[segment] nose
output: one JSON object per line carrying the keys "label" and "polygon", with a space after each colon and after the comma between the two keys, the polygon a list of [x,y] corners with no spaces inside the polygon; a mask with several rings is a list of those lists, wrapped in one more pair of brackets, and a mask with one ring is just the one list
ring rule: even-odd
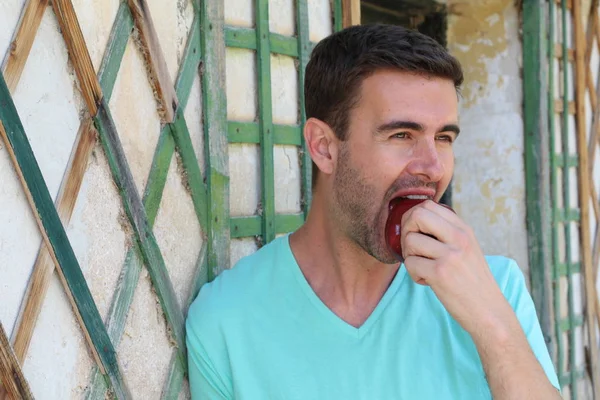
{"label": "nose", "polygon": [[436,146],[435,140],[420,140],[414,145],[412,158],[406,168],[408,173],[414,176],[418,176],[429,182],[437,182],[441,180],[444,174],[444,167]]}

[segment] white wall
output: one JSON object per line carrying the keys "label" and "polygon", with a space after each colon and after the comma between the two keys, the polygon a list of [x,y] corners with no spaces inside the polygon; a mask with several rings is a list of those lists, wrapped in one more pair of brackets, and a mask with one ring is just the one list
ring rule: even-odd
{"label": "white wall", "polygon": [[448,30],[448,42],[451,53],[457,57],[463,66],[465,77],[460,104],[460,118],[461,134],[456,144],[456,169],[453,190],[453,199],[456,210],[474,229],[482,247],[486,254],[500,254],[515,258],[528,277],[528,256],[525,205],[524,145],[522,108],[521,47],[519,12],[513,0],[488,0],[484,1],[448,0],[449,19]]}

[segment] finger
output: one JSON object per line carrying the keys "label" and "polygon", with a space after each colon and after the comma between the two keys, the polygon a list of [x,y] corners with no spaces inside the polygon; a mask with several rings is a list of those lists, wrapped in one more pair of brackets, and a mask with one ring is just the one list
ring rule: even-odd
{"label": "finger", "polygon": [[403,256],[405,259],[410,256],[418,256],[433,259],[437,259],[444,255],[448,250],[445,244],[432,237],[422,233],[412,231],[407,233],[402,244]]}
{"label": "finger", "polygon": [[423,285],[430,285],[430,280],[434,270],[435,266],[435,262],[432,260],[427,258],[416,256],[409,256],[404,260],[404,264],[408,274],[415,283]]}
{"label": "finger", "polygon": [[447,220],[436,213],[422,206],[418,205],[409,210],[403,217],[401,227],[401,240],[404,242],[406,235],[410,232],[414,232],[428,234],[434,237],[438,240],[444,243],[449,243],[456,234],[457,228]]}
{"label": "finger", "polygon": [[445,219],[449,222],[458,225],[465,224],[458,215],[452,209],[445,205],[435,202],[431,200],[427,200],[420,204],[422,207],[427,209],[437,214],[441,217]]}

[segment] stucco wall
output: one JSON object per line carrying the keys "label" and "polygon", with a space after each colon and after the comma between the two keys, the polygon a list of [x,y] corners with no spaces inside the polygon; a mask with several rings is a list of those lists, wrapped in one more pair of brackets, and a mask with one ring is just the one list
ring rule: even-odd
{"label": "stucco wall", "polygon": [[455,145],[456,159],[456,169],[453,184],[453,202],[457,211],[473,228],[486,254],[501,254],[514,258],[528,277],[528,263],[525,203],[524,146],[522,106],[521,46],[519,12],[513,0],[482,0],[477,2],[465,0],[448,0],[448,47],[463,65],[465,77],[460,104],[460,117],[461,135]]}

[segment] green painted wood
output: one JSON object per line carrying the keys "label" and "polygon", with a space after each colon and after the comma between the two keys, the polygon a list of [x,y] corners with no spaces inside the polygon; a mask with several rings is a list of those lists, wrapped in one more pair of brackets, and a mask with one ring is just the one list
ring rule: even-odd
{"label": "green painted wood", "polygon": [[[123,334],[128,312],[131,305],[143,266],[143,262],[137,246],[127,251],[125,262],[119,277],[117,286],[114,293],[106,322],[108,333],[112,343],[118,346]],[[88,400],[105,399],[108,388],[107,381],[95,366],[91,377],[89,386],[84,397]]]}
{"label": "green painted wood", "polygon": [[59,265],[57,266],[64,278],[68,290],[83,323],[82,328],[87,331],[100,360],[107,374],[112,388],[117,398],[121,399],[130,398],[128,390],[122,378],[113,345],[103,324],[102,320],[66,234],[40,170],[11,97],[2,73],[0,71],[0,118],[6,131],[8,141],[6,145],[12,148],[26,184],[30,192],[42,225]]}
{"label": "green painted wood", "polygon": [[[573,316],[569,316],[565,318],[559,319],[559,328],[561,332],[568,332],[570,338],[570,332],[573,331],[574,333],[574,328],[583,326],[584,320],[584,316],[580,314],[578,315],[574,314]],[[575,363],[570,365],[576,365]]]}
{"label": "green painted wood", "polygon": [[275,213],[274,174],[274,166],[273,147],[274,143],[273,134],[271,84],[271,54],[269,38],[269,23],[268,0],[255,0],[256,26],[258,86],[258,96],[261,161],[261,182],[262,188],[261,195],[262,215],[263,219],[262,230],[262,243],[267,244],[275,238],[275,229],[274,225]]}
{"label": "green painted wood", "polygon": [[259,127],[258,123],[254,122],[244,122],[228,121],[227,125],[228,137],[228,143],[241,143],[258,144],[260,143],[259,132]]}
{"label": "green painted wood", "polygon": [[132,16],[129,8],[126,2],[121,2],[108,40],[108,44],[99,70],[98,77],[104,97],[110,99],[126,47],[134,25]]}
{"label": "green painted wood", "polygon": [[262,226],[262,222],[260,216],[247,216],[243,217],[232,217],[230,222],[230,226],[231,238],[242,238],[246,237],[259,236],[261,233]]}
{"label": "green painted wood", "polygon": [[334,31],[337,32],[342,30],[343,28],[343,17],[342,0],[333,0],[334,6]]}
{"label": "green painted wood", "polygon": [[275,33],[270,33],[270,42],[271,52],[292,57],[298,57],[298,43],[296,37],[290,37],[283,35]]}
{"label": "green painted wood", "polygon": [[181,365],[175,351],[170,360],[167,379],[160,397],[163,400],[177,400],[182,387],[183,382],[184,378],[184,371]]}
{"label": "green painted wood", "polygon": [[186,187],[190,192],[195,211],[201,226],[206,226],[208,222],[207,217],[207,191],[195,152],[193,146],[182,109],[178,109],[175,116],[173,123],[169,125],[179,154],[185,171],[184,178]]}
{"label": "green painted wood", "polygon": [[[559,381],[561,386],[564,386],[569,385],[572,383],[571,378],[571,374],[565,374],[560,376]],[[576,369],[575,377],[576,376],[577,381],[582,379],[586,377],[587,375],[587,369],[584,367]]]}
{"label": "green painted wood", "polygon": [[[128,312],[131,305],[143,266],[143,262],[138,246],[128,250],[124,264],[114,293],[106,322],[106,326],[112,342],[116,344],[120,343],[126,322]],[[175,150],[175,143],[170,131],[169,126],[165,126],[161,132],[145,189],[143,201],[150,226],[153,226],[160,204],[166,181],[171,160]],[[96,368],[92,376],[86,398],[88,400],[103,398],[107,388],[106,383]]]}
{"label": "green painted wood", "polygon": [[565,166],[565,159],[567,160],[567,164],[566,165],[567,168],[575,168],[579,167],[579,157],[578,155],[574,155],[568,154],[566,156],[562,154],[559,154],[555,155],[556,160],[555,160],[557,168],[564,168]]}
{"label": "green painted wood", "polygon": [[[174,354],[171,359],[169,369],[169,373],[168,378],[163,390],[162,399],[177,399],[182,386],[185,371]],[[206,242],[204,242],[199,255],[194,273],[192,289],[185,305],[185,312],[187,313],[188,308],[196,297],[202,285],[204,285],[207,281],[207,271],[208,267],[207,262],[207,247]]]}
{"label": "green painted wood", "polygon": [[[576,317],[574,310],[573,281],[572,273],[570,267],[572,262],[571,241],[572,236],[571,231],[571,223],[565,223],[564,228],[566,245],[565,248],[565,258],[567,265],[567,269],[568,289],[567,293],[568,307],[568,317],[570,326],[574,326]],[[564,156],[564,165],[568,165],[568,157],[569,151],[568,147],[570,131],[569,130],[569,112],[568,114],[569,95],[568,90],[565,89],[562,96],[563,102],[562,124],[561,130],[562,140],[562,153]],[[570,183],[570,175],[567,170],[563,170],[562,176],[563,190],[563,203],[566,210],[570,210],[570,197],[569,193]],[[571,329],[568,333],[569,343],[569,366],[576,366],[576,341],[575,330]],[[568,69],[569,61],[569,57],[562,57],[562,68],[563,88],[570,88],[569,83]],[[562,27],[566,27],[569,23],[567,9],[567,0],[561,0]],[[568,50],[569,44],[568,40],[567,29],[562,29],[562,48],[563,54],[568,54]],[[576,388],[572,388],[571,393],[571,399],[577,400],[578,396]],[[575,368],[570,368],[571,382],[576,382],[575,372]],[[570,89],[575,89],[572,85]]]}
{"label": "green painted wood", "polygon": [[176,82],[175,87],[179,102],[179,109],[184,110],[186,109],[187,104],[194,80],[198,75],[198,69],[201,59],[200,36],[200,23],[198,15],[195,16],[191,27],[186,47]]}
{"label": "green painted wood", "polygon": [[227,123],[227,112],[225,84],[225,48],[224,25],[224,2],[204,0],[201,5],[201,45],[204,63],[204,72],[202,76],[203,98],[203,124],[205,144],[205,158],[207,165],[206,179],[208,188],[208,222],[204,228],[208,239],[208,259],[207,280],[212,280],[217,273],[230,266],[229,249],[229,185]]}
{"label": "green painted wood", "polygon": [[225,29],[225,41],[227,47],[239,48],[243,48],[247,49],[256,50],[256,34],[254,29],[237,27],[227,26]]}
{"label": "green painted wood", "polygon": [[273,143],[277,145],[282,145],[301,146],[302,142],[302,131],[300,126],[273,124],[274,138]]}
{"label": "green painted wood", "polygon": [[[230,225],[231,234],[231,238],[240,238],[256,236],[260,236],[262,232],[262,224],[260,216],[245,216],[243,217],[232,217]],[[301,226],[304,221],[304,214],[279,214],[275,216],[275,221],[274,225],[276,234],[292,232]]]}
{"label": "green painted wood", "polygon": [[543,12],[546,0],[523,1],[523,47],[524,72],[523,82],[525,142],[526,203],[526,218],[528,239],[531,291],[546,344],[552,354],[553,348],[552,303],[551,271],[549,267],[552,259],[551,193],[550,180],[550,146],[547,133],[548,107],[546,100],[548,88],[548,77],[543,66],[546,54],[546,30]]}
{"label": "green painted wood", "polygon": [[547,99],[548,115],[549,140],[551,159],[552,221],[552,255],[553,291],[554,327],[556,346],[556,350],[554,357],[556,371],[558,376],[564,374],[562,370],[564,363],[564,346],[562,338],[562,333],[558,323],[561,313],[560,289],[559,280],[560,274],[558,270],[558,266],[561,261],[560,257],[557,219],[558,211],[556,208],[558,203],[559,195],[557,188],[556,137],[555,116],[554,101],[555,103],[554,83],[554,75],[557,71],[554,70],[554,54],[555,44],[554,39],[555,33],[555,5],[553,1],[548,1],[549,19],[547,40],[548,56],[547,60],[548,66],[548,95]]}
{"label": "green painted wood", "polygon": [[557,224],[561,224],[567,222],[577,222],[581,219],[581,214],[579,209],[571,209],[567,210],[558,208],[554,208],[553,215],[553,221]]}
{"label": "green painted wood", "polygon": [[179,356],[182,363],[186,362],[186,352],[184,334],[184,319],[179,305],[163,259],[150,225],[141,199],[136,188],[119,138],[112,117],[105,101],[100,102],[98,114],[94,119],[95,125],[99,133],[100,139],[105,151],[114,180],[121,196],[124,207],[148,271],[174,341],[178,347]]}
{"label": "green painted wood", "polygon": [[275,219],[275,228],[277,234],[290,232],[294,231],[300,227],[304,222],[304,214],[278,214]]}
{"label": "green painted wood", "polygon": [[575,273],[580,273],[581,271],[581,266],[580,262],[576,262],[574,263],[569,264],[571,265],[567,265],[567,263],[559,263],[557,266],[558,273],[558,277],[565,277],[570,273],[568,272]]}
{"label": "green painted wood", "polygon": [[153,226],[158,212],[167,178],[170,165],[175,149],[175,142],[171,133],[170,126],[166,125],[161,131],[155,152],[149,175],[144,194],[143,201],[144,208],[148,219],[149,227]]}
{"label": "green painted wood", "polygon": [[301,203],[305,218],[307,217],[312,199],[312,160],[304,138],[303,131],[306,120],[305,99],[304,88],[306,67],[309,61],[311,49],[311,45],[309,35],[309,26],[308,7],[307,0],[298,0],[296,3],[296,22],[298,35],[297,36],[299,53],[298,66],[298,82],[300,127],[301,127],[300,135],[302,148],[300,156],[301,164],[301,175],[302,179],[301,188]]}
{"label": "green painted wood", "polygon": [[[228,121],[227,127],[229,143],[241,143],[260,144],[260,128],[258,123],[254,122],[244,122]],[[284,125],[273,125],[274,133],[274,144],[300,146],[302,138],[302,132],[300,126]]]}
{"label": "green painted wood", "polygon": [[[255,50],[257,49],[257,34],[255,29],[229,26],[225,28],[225,38],[227,47],[240,48]],[[297,58],[299,53],[297,40],[296,38],[274,33],[268,33],[271,48],[271,52]]]}

